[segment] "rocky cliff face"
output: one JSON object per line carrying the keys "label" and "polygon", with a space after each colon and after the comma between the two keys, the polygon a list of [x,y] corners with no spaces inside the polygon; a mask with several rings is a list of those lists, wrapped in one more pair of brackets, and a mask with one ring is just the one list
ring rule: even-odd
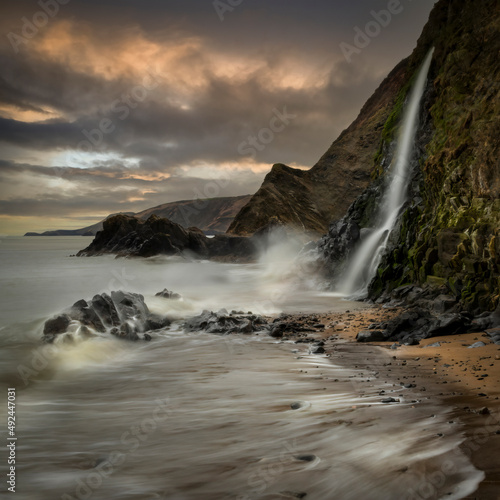
{"label": "rocky cliff face", "polygon": [[120,256],[143,257],[150,257],[158,255],[175,255],[188,254],[198,258],[206,258],[218,260],[243,261],[251,260],[256,256],[257,250],[256,241],[243,237],[224,235],[217,235],[212,238],[207,238],[202,231],[196,228],[185,229],[180,225],[167,219],[152,215],[145,221],[133,216],[121,215],[116,215],[105,220],[103,224],[103,230],[97,233],[96,237],[88,247],[78,252],[77,256],[92,256],[112,253]]}
{"label": "rocky cliff face", "polygon": [[374,298],[403,284],[418,283],[448,294],[459,302],[459,307],[472,311],[492,310],[499,305],[500,283],[500,166],[499,162],[500,104],[500,35],[500,5],[495,1],[440,0],[435,6],[413,53],[406,64],[407,70],[389,118],[384,125],[374,167],[377,179],[350,208],[344,221],[332,225],[329,236],[323,239],[321,249],[327,262],[334,263],[339,257],[336,241],[343,241],[338,234],[343,224],[352,221],[361,228],[370,227],[385,171],[390,162],[394,136],[411,80],[429,49],[434,46],[435,50],[417,138],[418,155],[409,201],[391,238],[389,248],[370,288]]}
{"label": "rocky cliff face", "polygon": [[251,234],[273,221],[291,225],[303,230],[324,234],[331,220],[342,217],[352,202],[368,186],[374,165],[374,157],[378,150],[382,136],[384,124],[388,119],[402,85],[407,79],[407,68],[408,60],[403,60],[387,77],[364,106],[356,120],[344,131],[315,165],[308,171],[296,169],[280,164],[274,165],[271,171],[266,177],[261,187],[237,215],[227,231],[232,234],[245,235]]}

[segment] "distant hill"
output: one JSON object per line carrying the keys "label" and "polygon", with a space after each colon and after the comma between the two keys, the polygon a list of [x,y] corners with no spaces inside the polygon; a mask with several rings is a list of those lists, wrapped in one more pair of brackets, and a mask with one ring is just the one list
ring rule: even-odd
{"label": "distant hill", "polygon": [[251,198],[251,194],[237,197],[224,197],[218,198],[178,201],[157,206],[143,211],[136,214],[139,219],[145,219],[154,214],[168,219],[184,227],[196,227],[206,232],[216,232],[225,233],[236,215],[248,202]]}
{"label": "distant hill", "polygon": [[[168,219],[186,228],[191,227],[196,227],[207,233],[224,233],[227,229],[238,212],[250,199],[252,195],[193,200],[184,200],[160,205],[140,212],[136,214],[132,212],[122,212],[122,214],[134,216],[141,219],[145,219],[154,214]],[[23,236],[94,236],[97,232],[102,230],[104,220],[116,214],[111,214],[100,222],[80,229],[70,230],[54,230],[41,233],[28,232]]]}

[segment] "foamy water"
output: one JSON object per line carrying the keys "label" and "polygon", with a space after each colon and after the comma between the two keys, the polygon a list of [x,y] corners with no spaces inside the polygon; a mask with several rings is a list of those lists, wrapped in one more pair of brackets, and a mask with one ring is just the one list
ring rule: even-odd
{"label": "foamy water", "polygon": [[[79,259],[65,257],[84,245],[83,238],[5,240],[0,250],[3,263],[1,282],[15,284],[10,293],[2,286],[2,298],[8,320],[1,329],[0,377],[3,386],[17,386],[18,476],[17,498],[24,500],[89,499],[147,500],[236,499],[240,500],[292,498],[307,492],[307,499],[368,499],[463,498],[474,491],[482,476],[457,449],[462,439],[459,429],[449,436],[447,408],[435,408],[434,417],[404,397],[398,405],[383,405],[378,392],[394,390],[391,383],[342,365],[341,358],[309,355],[306,345],[278,342],[264,334],[225,337],[181,331],[181,318],[199,313],[203,309],[235,308],[258,313],[277,313],[284,310],[323,311],[362,307],[315,291],[308,272],[293,272],[293,254],[277,247],[252,266],[188,262],[177,259],[127,260],[106,257]],[[42,320],[76,301],[106,290],[117,274],[130,281],[116,287],[144,294],[152,310],[170,314],[179,321],[150,343],[129,343],[114,339],[94,339],[75,345],[40,345],[39,340]],[[165,286],[183,295],[183,301],[167,301],[153,296]],[[353,381],[367,377],[374,379],[367,387]]]}

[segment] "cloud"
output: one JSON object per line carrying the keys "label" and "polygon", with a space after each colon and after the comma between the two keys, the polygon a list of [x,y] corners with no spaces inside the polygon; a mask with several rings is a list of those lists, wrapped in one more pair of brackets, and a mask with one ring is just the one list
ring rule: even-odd
{"label": "cloud", "polygon": [[[311,167],[343,129],[355,118],[360,108],[390,69],[411,51],[433,0],[405,5],[404,13],[350,65],[345,61],[339,48],[340,41],[349,40],[355,23],[367,22],[371,9],[385,8],[386,1],[363,1],[347,7],[345,2],[317,2],[313,6],[300,1],[245,1],[221,23],[210,2],[152,1],[72,0],[15,54],[5,34],[21,32],[24,17],[32,20],[39,4],[22,0],[14,4],[0,21],[0,34],[5,42],[0,45],[0,147],[6,152],[0,165],[0,175],[5,186],[1,191],[1,214],[52,214],[56,211],[74,214],[111,212],[128,204],[132,210],[188,197],[211,177],[229,172],[232,185],[224,190],[229,195],[255,192],[269,164],[278,162]],[[252,137],[264,137],[274,114],[285,109],[296,117],[250,156],[241,145]],[[39,161],[26,164],[27,152]],[[391,37],[394,32],[400,36],[396,45]]]}

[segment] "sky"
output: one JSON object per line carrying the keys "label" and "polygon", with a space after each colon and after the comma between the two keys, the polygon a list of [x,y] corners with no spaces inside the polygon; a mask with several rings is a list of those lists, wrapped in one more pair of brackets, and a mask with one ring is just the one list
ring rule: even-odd
{"label": "sky", "polygon": [[272,164],[280,162],[299,168],[310,168],[357,115],[360,109],[390,70],[412,51],[436,0],[314,0],[18,0],[0,5],[0,234],[23,234],[27,231],[80,228],[94,223],[113,212],[135,212],[171,201],[255,193]]}

